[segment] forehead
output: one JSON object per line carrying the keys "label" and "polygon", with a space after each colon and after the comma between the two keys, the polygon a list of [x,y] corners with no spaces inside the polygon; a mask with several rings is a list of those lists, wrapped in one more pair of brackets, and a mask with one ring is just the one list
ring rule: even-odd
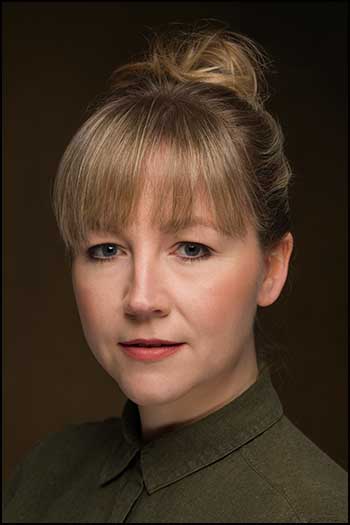
{"label": "forehead", "polygon": [[[135,199],[133,211],[129,217],[128,225],[139,225],[150,224],[164,233],[171,233],[177,230],[179,226],[183,229],[192,226],[207,226],[219,229],[217,224],[215,207],[201,181],[197,181],[196,186],[191,192],[191,206],[188,202],[189,192],[182,197],[170,183],[168,192],[165,196],[164,191],[158,192],[161,187],[167,187],[164,182],[169,176],[169,163],[173,160],[166,148],[159,148],[146,159],[143,170],[143,181],[141,194]],[[173,182],[178,180],[181,188],[181,177],[187,176],[185,173],[177,172],[176,167],[173,172]],[[185,201],[187,206],[183,207]]]}
{"label": "forehead", "polygon": [[[87,209],[84,201],[84,214],[80,214],[78,245],[92,233],[104,232],[114,234],[142,235],[150,232],[155,233],[175,234],[193,226],[208,226],[213,229],[207,231],[217,232],[230,237],[240,237],[245,233],[244,224],[240,216],[240,208],[234,205],[231,194],[226,187],[222,177],[217,177],[217,170],[209,170],[203,159],[173,148],[158,146],[147,151],[147,155],[140,158],[138,162],[132,162],[126,171],[114,164],[109,170],[99,186],[93,182],[88,201],[90,205]],[[94,182],[102,173],[93,172],[91,178]]]}
{"label": "forehead", "polygon": [[[135,212],[130,215],[129,220],[125,228],[118,227],[118,225],[112,227],[112,231],[117,232],[121,232],[127,230],[142,230],[150,228],[165,234],[171,234],[186,229],[197,227],[211,228],[220,234],[221,230],[215,219],[214,213],[206,203],[199,195],[194,197],[193,202],[192,211],[190,215],[184,217],[181,221],[177,221],[173,216],[171,212],[167,212],[167,206],[165,206],[165,210],[161,217],[154,215],[153,211],[157,203],[157,196],[155,192],[147,191],[142,196],[135,208]],[[170,198],[168,198],[169,203],[168,210],[170,210]]]}

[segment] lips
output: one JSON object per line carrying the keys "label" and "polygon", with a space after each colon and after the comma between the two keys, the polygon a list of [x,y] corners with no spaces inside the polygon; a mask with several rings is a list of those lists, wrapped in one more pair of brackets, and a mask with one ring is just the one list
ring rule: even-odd
{"label": "lips", "polygon": [[156,339],[138,339],[130,340],[119,343],[123,346],[142,347],[146,348],[148,347],[152,348],[153,347],[158,347],[177,346],[182,344],[181,342],[177,342],[168,340]]}
{"label": "lips", "polygon": [[[138,361],[151,363],[155,361],[159,361],[179,352],[185,347],[184,343],[178,343],[162,340],[136,340],[119,343],[125,355],[134,360]],[[146,345],[147,342],[149,346]]]}

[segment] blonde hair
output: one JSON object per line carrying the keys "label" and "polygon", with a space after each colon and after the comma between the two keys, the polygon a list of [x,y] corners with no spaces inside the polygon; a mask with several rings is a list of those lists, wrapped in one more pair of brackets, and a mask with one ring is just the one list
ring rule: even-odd
{"label": "blonde hair", "polygon": [[268,59],[250,38],[222,29],[201,29],[154,37],[147,53],[141,60],[119,67],[113,74],[110,90],[70,142],[62,158],[54,183],[52,196],[53,208],[61,235],[69,252],[73,254],[90,230],[113,230],[126,227],[147,187],[155,197],[152,209],[152,220],[161,226],[170,222],[176,230],[191,220],[193,199],[199,195],[213,211],[218,226],[225,234],[244,236],[248,222],[256,229],[261,246],[268,249],[290,229],[288,190],[291,172],[283,150],[283,135],[280,125],[264,108],[267,93],[264,73]]}

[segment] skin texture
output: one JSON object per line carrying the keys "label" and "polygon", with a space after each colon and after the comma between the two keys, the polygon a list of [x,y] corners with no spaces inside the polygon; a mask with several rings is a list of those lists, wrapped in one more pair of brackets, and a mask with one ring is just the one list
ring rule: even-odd
{"label": "skin texture", "polygon": [[[249,227],[246,238],[239,240],[224,236],[213,229],[202,226],[194,226],[176,234],[164,234],[151,225],[147,212],[152,204],[152,196],[145,196],[138,205],[137,213],[128,229],[121,234],[90,232],[87,245],[82,246],[72,265],[72,282],[84,333],[89,346],[98,362],[115,380],[124,394],[139,406],[143,437],[146,441],[174,428],[194,421],[226,404],[245,390],[256,380],[258,372],[254,342],[253,326],[257,305],[266,306],[277,300],[286,279],[293,240],[290,232],[272,253],[262,254],[255,232]],[[143,362],[134,360],[124,353],[118,342],[137,338],[159,338],[186,343],[179,352],[155,362]],[[102,243],[118,244],[117,253],[111,260],[96,262],[86,256],[87,248]],[[198,248],[193,254],[183,242],[203,244],[211,249],[211,257],[193,262],[184,261],[204,254],[205,250]],[[211,213],[196,201],[194,214],[206,220],[212,220]],[[94,252],[97,257],[107,256],[100,249]]]}

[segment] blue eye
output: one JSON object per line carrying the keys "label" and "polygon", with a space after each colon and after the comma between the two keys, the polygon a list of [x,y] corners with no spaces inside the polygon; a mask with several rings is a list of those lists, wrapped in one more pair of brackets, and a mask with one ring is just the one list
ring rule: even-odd
{"label": "blue eye", "polygon": [[101,244],[94,246],[90,247],[87,251],[88,253],[88,257],[95,260],[100,261],[108,260],[113,259],[116,253],[117,249],[117,245],[109,243],[103,243],[105,244]]}
{"label": "blue eye", "polygon": [[[86,257],[94,262],[102,262],[113,261],[118,255],[119,246],[113,243],[102,243],[88,248]],[[205,259],[211,256],[211,252],[208,247],[199,243],[187,242],[179,243],[179,248],[185,248],[185,255],[180,255],[181,262],[193,262]],[[203,255],[200,255],[201,251]]]}
{"label": "blue eye", "polygon": [[[184,243],[180,243],[180,247],[185,247],[185,250],[187,247],[187,254],[188,256],[183,257],[182,255],[181,258],[185,263],[189,262],[193,262],[205,259],[211,256],[211,252],[209,248],[206,246],[198,243],[186,242],[182,242]],[[200,250],[204,251],[203,255],[196,256],[198,252],[198,249],[200,253]]]}

